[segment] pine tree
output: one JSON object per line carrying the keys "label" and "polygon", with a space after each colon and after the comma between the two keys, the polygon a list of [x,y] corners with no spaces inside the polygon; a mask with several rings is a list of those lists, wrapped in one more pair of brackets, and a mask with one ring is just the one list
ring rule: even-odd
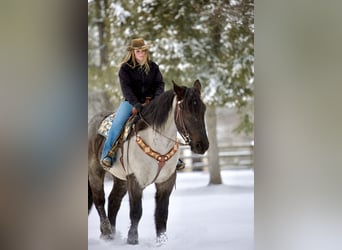
{"label": "pine tree", "polygon": [[[241,124],[236,128],[237,132],[253,133],[253,116],[252,111],[254,72],[254,2],[250,0],[190,0],[186,1],[180,0],[167,1],[163,0],[148,1],[144,0],[124,0],[119,1],[107,0],[109,11],[111,43],[112,47],[109,63],[116,66],[121,56],[125,53],[124,49],[129,43],[132,38],[143,37],[147,42],[152,43],[151,51],[152,59],[159,64],[168,88],[171,88],[171,79],[182,85],[191,86],[195,79],[201,79],[204,99],[208,107],[208,117],[215,119],[209,123],[216,125],[216,106],[236,107],[241,117]],[[215,184],[221,183],[219,171],[216,135],[216,127],[210,126],[208,133],[211,147],[208,152],[209,164],[212,170],[210,183]],[[118,85],[117,80],[112,80],[115,89]]]}

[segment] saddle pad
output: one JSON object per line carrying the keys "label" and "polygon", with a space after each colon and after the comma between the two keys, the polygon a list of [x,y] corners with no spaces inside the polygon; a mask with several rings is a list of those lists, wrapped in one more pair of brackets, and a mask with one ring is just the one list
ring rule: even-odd
{"label": "saddle pad", "polygon": [[[97,133],[105,137],[106,138],[108,137],[109,131],[112,125],[116,113],[114,112],[105,118],[101,123],[98,129]],[[128,137],[131,132],[132,124],[133,121],[132,116],[131,116],[126,123],[125,122],[123,133],[124,131],[123,137],[124,142]]]}
{"label": "saddle pad", "polygon": [[113,113],[108,116],[101,122],[100,127],[99,126],[97,133],[105,137],[106,139],[108,136],[108,134],[110,129],[112,125],[112,123],[116,113],[115,112]]}

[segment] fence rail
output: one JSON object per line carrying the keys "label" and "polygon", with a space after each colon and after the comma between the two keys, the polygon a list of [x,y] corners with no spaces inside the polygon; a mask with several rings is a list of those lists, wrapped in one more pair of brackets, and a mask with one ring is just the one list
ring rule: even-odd
{"label": "fence rail", "polygon": [[[221,168],[253,168],[253,163],[254,147],[253,143],[244,143],[242,144],[222,144],[218,145],[219,153],[218,151],[219,163]],[[190,171],[191,170],[203,170],[208,167],[208,160],[207,153],[203,155],[196,154],[192,153],[189,146],[180,146],[181,154],[181,158],[186,164],[186,170]]]}

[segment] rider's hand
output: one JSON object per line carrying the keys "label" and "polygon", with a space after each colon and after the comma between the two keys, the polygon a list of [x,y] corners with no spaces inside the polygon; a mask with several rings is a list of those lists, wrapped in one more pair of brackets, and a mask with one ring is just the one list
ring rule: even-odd
{"label": "rider's hand", "polygon": [[152,98],[150,97],[146,97],[145,101],[142,105],[143,107],[147,106],[150,102]]}
{"label": "rider's hand", "polygon": [[132,114],[135,115],[139,112],[141,111],[142,105],[139,103],[137,103],[137,105],[136,103],[132,109]]}
{"label": "rider's hand", "polygon": [[135,115],[139,112],[137,110],[134,106],[132,109],[132,114]]}

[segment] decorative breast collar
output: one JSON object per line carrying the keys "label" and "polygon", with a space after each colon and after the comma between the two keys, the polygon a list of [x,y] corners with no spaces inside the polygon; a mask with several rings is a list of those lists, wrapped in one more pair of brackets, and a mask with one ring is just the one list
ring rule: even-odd
{"label": "decorative breast collar", "polygon": [[178,151],[179,145],[178,139],[176,139],[175,144],[169,151],[167,154],[163,155],[155,151],[149,146],[145,143],[143,139],[138,135],[136,135],[136,141],[137,143],[144,152],[149,156],[153,158],[158,161],[158,165],[159,169],[158,174],[161,169],[165,164],[166,160],[167,161],[174,156],[177,151]]}

